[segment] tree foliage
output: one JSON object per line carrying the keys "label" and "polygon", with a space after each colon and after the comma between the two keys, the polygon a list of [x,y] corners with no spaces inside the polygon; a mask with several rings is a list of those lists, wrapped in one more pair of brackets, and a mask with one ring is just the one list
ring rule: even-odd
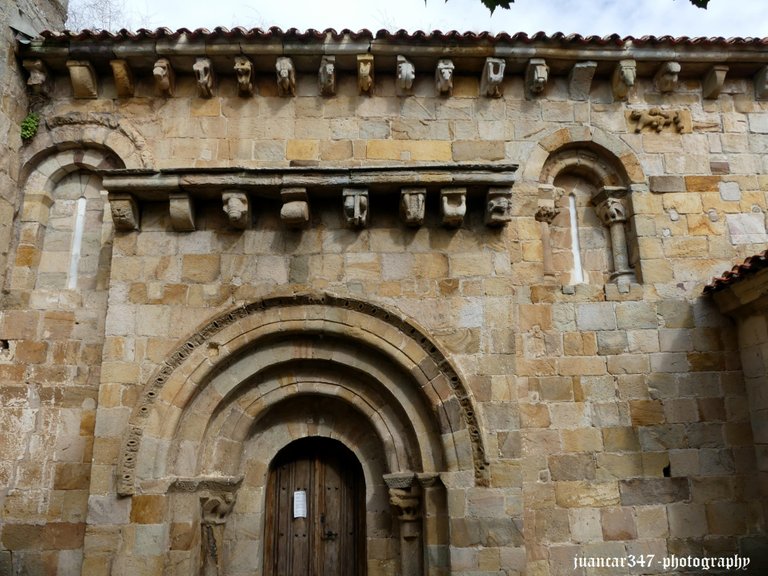
{"label": "tree foliage", "polygon": [[123,0],[69,0],[68,13],[66,24],[67,29],[75,31],[86,29],[101,29],[114,31],[126,25],[127,17],[125,10],[125,4]]}

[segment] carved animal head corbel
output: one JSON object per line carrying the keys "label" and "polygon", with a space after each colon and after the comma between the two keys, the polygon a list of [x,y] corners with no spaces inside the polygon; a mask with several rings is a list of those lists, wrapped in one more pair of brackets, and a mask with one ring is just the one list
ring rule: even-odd
{"label": "carved animal head corbel", "polygon": [[165,97],[171,97],[174,95],[175,87],[175,76],[174,71],[169,60],[165,58],[161,58],[154,63],[153,70],[153,75],[155,79],[155,85],[158,92]]}
{"label": "carved animal head corbel", "polygon": [[635,84],[636,80],[636,60],[621,60],[615,67],[612,79],[612,88],[615,99],[622,99],[626,98],[629,91]]}
{"label": "carved animal head corbel", "polygon": [[197,83],[199,96],[203,98],[211,98],[213,94],[214,80],[214,73],[211,62],[209,58],[197,58],[193,66],[193,70],[195,74]]}
{"label": "carved animal head corbel", "polygon": [[442,59],[438,61],[435,73],[435,80],[436,90],[438,94],[451,96],[453,92],[453,81],[454,69],[455,67],[452,61],[447,59]]}
{"label": "carved animal head corbel", "polygon": [[655,83],[659,92],[666,93],[674,91],[677,87],[678,83],[678,76],[681,70],[681,67],[679,63],[670,61],[662,64],[659,68],[655,76]]}
{"label": "carved animal head corbel", "polygon": [[374,57],[370,54],[357,55],[358,77],[358,86],[360,94],[372,95],[374,87]]}
{"label": "carved animal head corbel", "polygon": [[403,56],[399,55],[397,57],[396,84],[396,91],[399,96],[406,96],[411,94],[412,89],[415,78],[415,66]]}
{"label": "carved animal head corbel", "polygon": [[295,69],[291,58],[287,57],[278,57],[276,63],[276,71],[278,91],[278,96],[296,96],[296,88]]}
{"label": "carved animal head corbel", "polygon": [[529,95],[534,96],[542,94],[545,90],[548,79],[549,68],[544,59],[534,58],[529,61],[526,72],[526,88]]}
{"label": "carved animal head corbel", "polygon": [[322,56],[322,58],[318,74],[318,82],[320,94],[326,96],[334,95],[336,91],[336,83],[335,56]]}
{"label": "carved animal head corbel", "polygon": [[234,228],[241,229],[247,228],[250,222],[250,206],[248,196],[242,192],[232,191],[222,193],[223,209],[228,217],[231,224]]}
{"label": "carved animal head corbel", "polygon": [[240,96],[245,97],[251,96],[254,91],[253,64],[250,59],[244,56],[235,56],[234,69],[236,74],[238,86],[238,92]]}

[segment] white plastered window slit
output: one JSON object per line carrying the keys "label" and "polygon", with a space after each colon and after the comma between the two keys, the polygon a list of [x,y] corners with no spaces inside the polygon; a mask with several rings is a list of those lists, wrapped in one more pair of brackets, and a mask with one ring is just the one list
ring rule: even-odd
{"label": "white plastered window slit", "polygon": [[573,264],[571,274],[571,284],[580,284],[584,283],[584,276],[581,257],[581,249],[578,230],[578,221],[576,203],[575,191],[571,191],[568,195],[571,241],[571,245]]}
{"label": "white plastered window slit", "polygon": [[72,244],[70,254],[70,259],[67,284],[67,289],[76,289],[78,284],[78,272],[84,232],[87,201],[85,197],[85,192],[83,189],[82,195],[78,198],[75,213],[75,219]]}

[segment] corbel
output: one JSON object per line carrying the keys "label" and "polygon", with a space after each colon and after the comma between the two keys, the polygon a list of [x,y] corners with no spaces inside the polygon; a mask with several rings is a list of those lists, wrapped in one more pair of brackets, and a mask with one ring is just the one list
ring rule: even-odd
{"label": "corbel", "polygon": [[441,95],[451,96],[453,92],[453,79],[455,66],[450,59],[441,59],[438,62],[435,72],[435,78],[436,92]]}
{"label": "corbel", "polygon": [[396,94],[399,96],[407,96],[412,95],[412,90],[415,77],[415,66],[402,55],[397,55],[396,74]]}
{"label": "corbel", "polygon": [[544,59],[538,58],[534,58],[529,60],[526,70],[526,92],[529,97],[534,97],[543,93],[546,87],[548,80],[549,68]]}
{"label": "corbel", "polygon": [[53,82],[49,70],[43,61],[39,59],[25,59],[22,63],[23,67],[30,73],[26,83],[32,94],[49,97],[52,91]]}
{"label": "corbel", "polygon": [[635,60],[620,60],[614,69],[612,80],[612,87],[614,98],[618,100],[622,100],[626,98],[630,89],[635,85],[636,77],[637,73]]}
{"label": "corbel", "polygon": [[237,229],[244,229],[248,228],[251,219],[250,204],[247,194],[237,191],[222,192],[223,210],[227,215],[232,226]]}
{"label": "corbel", "polygon": [[244,56],[235,56],[234,68],[237,80],[239,97],[247,97],[253,95],[254,91],[253,62],[248,57]]}
{"label": "corbel", "polygon": [[153,74],[155,81],[155,86],[158,93],[165,97],[173,97],[175,90],[175,73],[170,61],[166,58],[160,58],[153,64]]}
{"label": "corbel", "polygon": [[502,227],[512,220],[512,189],[507,187],[490,187],[487,194],[485,217],[485,225],[493,227]]}
{"label": "corbel", "polygon": [[657,71],[654,78],[655,84],[659,92],[666,93],[672,92],[677,88],[678,82],[678,77],[681,70],[681,66],[678,62],[670,61],[662,64]]}
{"label": "corbel", "polygon": [[401,188],[400,215],[406,225],[416,227],[423,225],[425,218],[426,192],[426,188]]}
{"label": "corbel", "polygon": [[135,90],[135,84],[131,68],[127,61],[123,59],[115,59],[110,61],[112,71],[117,94],[118,98],[126,98],[133,97]]}
{"label": "corbel", "polygon": [[281,220],[290,228],[303,228],[308,225],[310,217],[308,199],[306,188],[285,188],[281,190],[281,198],[283,202],[280,213]]}
{"label": "corbel", "polygon": [[137,203],[132,195],[124,193],[109,193],[108,198],[112,219],[115,229],[121,231],[129,231],[138,230],[140,222],[139,208]]}
{"label": "corbel", "polygon": [[98,85],[96,73],[92,64],[88,61],[72,60],[68,60],[66,64],[69,70],[74,98],[79,99],[94,99],[98,97]]}
{"label": "corbel", "polygon": [[754,78],[755,88],[755,96],[757,100],[768,100],[768,66],[763,66],[757,73]]}
{"label": "corbel", "polygon": [[193,69],[196,79],[198,90],[198,95],[202,98],[210,99],[213,95],[214,84],[215,80],[213,67],[210,59],[205,57],[198,57],[193,65]]}
{"label": "corbel", "polygon": [[169,212],[172,228],[178,232],[189,232],[195,230],[194,215],[194,206],[190,194],[181,192],[183,193],[173,193],[169,194]]}
{"label": "corbel", "polygon": [[481,79],[480,93],[485,96],[495,98],[500,98],[503,94],[503,83],[506,61],[501,58],[487,57],[484,64]]}
{"label": "corbel", "polygon": [[374,58],[372,54],[363,54],[357,56],[358,86],[360,94],[365,94],[369,96],[373,95],[374,85]]}
{"label": "corbel", "polygon": [[345,219],[348,225],[354,228],[362,228],[367,226],[370,217],[368,189],[355,189],[345,188],[343,191],[343,210]]}
{"label": "corbel", "polygon": [[318,82],[320,94],[324,96],[333,96],[336,92],[336,72],[335,65],[336,57],[332,55],[322,56],[318,75]]}
{"label": "corbel", "polygon": [[443,224],[448,227],[460,227],[466,214],[466,188],[446,188],[441,190],[441,212]]}
{"label": "corbel", "polygon": [[572,69],[569,76],[569,95],[572,100],[581,101],[585,101],[589,99],[593,78],[597,68],[597,62],[588,61],[586,62],[580,62],[575,64]]}
{"label": "corbel", "polygon": [[296,96],[296,87],[295,70],[293,62],[290,57],[278,57],[276,61],[276,77],[279,96]]}
{"label": "corbel", "polygon": [[724,65],[714,65],[708,72],[702,82],[702,96],[706,99],[717,99],[719,96],[725,81],[729,67]]}

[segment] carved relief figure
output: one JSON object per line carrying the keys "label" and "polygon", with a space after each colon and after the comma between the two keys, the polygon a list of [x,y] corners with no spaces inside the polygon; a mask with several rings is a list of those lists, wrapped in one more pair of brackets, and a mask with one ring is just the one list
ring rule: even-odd
{"label": "carved relief figure", "polygon": [[487,57],[483,69],[483,74],[481,80],[481,94],[495,98],[499,98],[503,95],[502,86],[506,63],[504,59]]}
{"label": "carved relief figure", "polygon": [[201,572],[202,576],[218,576],[223,573],[222,562],[222,554],[224,539],[224,525],[235,504],[236,496],[230,493],[226,493],[209,497],[204,497],[200,499],[202,511],[202,540],[201,538],[203,564]]}
{"label": "carved relief figure", "polygon": [[635,132],[639,133],[646,128],[650,128],[658,133],[668,126],[674,127],[678,132],[683,130],[683,120],[681,114],[677,111],[665,111],[658,108],[653,108],[647,111],[642,111],[636,110],[631,112],[630,119],[636,123]]}
{"label": "carved relief figure", "polygon": [[436,90],[438,94],[451,96],[453,92],[453,83],[454,65],[451,60],[443,59],[438,61],[435,76]]}
{"label": "carved relief figure", "polygon": [[415,66],[403,56],[398,55],[397,58],[396,85],[398,95],[408,95],[412,89],[415,76]]}
{"label": "carved relief figure", "polygon": [[240,96],[246,97],[252,95],[254,90],[253,77],[253,64],[246,56],[236,56],[235,58],[234,69],[236,74],[238,86],[238,92]]}
{"label": "carved relief figure", "polygon": [[155,84],[158,91],[161,95],[168,97],[173,96],[175,85],[175,81],[174,72],[169,60],[165,58],[161,58],[155,62],[153,69],[153,75],[155,79]]}
{"label": "carved relief figure", "polygon": [[279,57],[276,62],[276,70],[278,90],[278,94],[281,96],[296,96],[296,90],[295,69],[291,58],[285,57]]}
{"label": "carved relief figure", "polygon": [[321,60],[318,76],[318,82],[321,95],[325,95],[326,96],[335,94],[336,90],[335,56],[323,56]]}
{"label": "carved relief figure", "polygon": [[193,65],[193,70],[195,74],[197,82],[199,95],[203,98],[211,98],[213,94],[213,88],[214,82],[212,65],[209,58],[197,58],[196,62]]}
{"label": "carved relief figure", "polygon": [[373,95],[374,77],[373,56],[368,54],[363,55],[358,55],[358,84],[359,92],[362,94]]}

